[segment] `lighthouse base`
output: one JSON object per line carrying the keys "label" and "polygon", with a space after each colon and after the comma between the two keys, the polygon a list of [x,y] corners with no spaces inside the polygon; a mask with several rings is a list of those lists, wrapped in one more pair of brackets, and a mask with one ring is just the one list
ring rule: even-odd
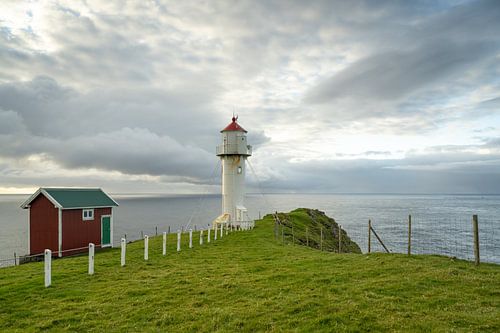
{"label": "lighthouse base", "polygon": [[236,221],[232,221],[229,213],[225,213],[221,215],[212,221],[212,229],[219,229],[219,226],[230,227],[228,228],[239,230],[249,230],[254,228],[255,222],[249,219],[248,217],[246,208],[242,207],[242,209],[238,208],[239,216],[241,219]]}

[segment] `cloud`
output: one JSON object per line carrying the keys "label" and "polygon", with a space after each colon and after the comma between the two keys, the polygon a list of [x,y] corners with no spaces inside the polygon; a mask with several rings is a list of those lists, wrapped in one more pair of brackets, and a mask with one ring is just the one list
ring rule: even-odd
{"label": "cloud", "polygon": [[[217,126],[203,112],[196,99],[170,92],[144,91],[142,97],[138,92],[122,95],[124,91],[110,91],[93,92],[83,95],[72,89],[60,86],[55,80],[47,77],[38,77],[31,81],[6,84],[0,86],[0,140],[2,147],[1,156],[16,158],[26,158],[33,154],[41,154],[68,169],[91,168],[113,171],[119,171],[126,174],[170,175],[194,180],[206,178],[210,175],[209,169],[218,160],[212,152],[217,140]],[[192,112],[189,116],[166,111],[165,107],[184,110],[190,106],[198,108],[199,116],[205,122],[189,121],[196,115]],[[200,142],[209,132],[213,137],[210,152],[201,148],[205,145]],[[126,127],[133,123],[136,127]]]}
{"label": "cloud", "polygon": [[317,103],[325,103],[337,99],[347,98],[368,100],[399,100],[419,92],[423,89],[432,89],[435,84],[458,77],[475,63],[492,54],[494,49],[489,44],[481,42],[470,43],[459,45],[444,40],[424,44],[415,49],[407,51],[394,51],[368,57],[359,61],[312,89],[306,98],[306,102]]}
{"label": "cloud", "polygon": [[128,174],[146,174],[155,176],[162,175],[173,175],[181,177],[206,178],[210,176],[209,166],[213,165],[216,159],[213,155],[198,147],[183,145],[168,136],[159,136],[146,129],[134,128],[124,128],[118,131],[103,133],[89,137],[76,137],[64,142],[58,143],[56,147],[51,147],[55,159],[67,168],[94,168],[106,170],[116,170]]}
{"label": "cloud", "polygon": [[[35,184],[106,184],[121,191],[180,189],[193,192],[211,182],[216,157],[213,150],[220,140],[219,130],[229,123],[232,111],[239,113],[241,125],[249,131],[248,141],[255,149],[250,161],[267,189],[293,191],[396,191],[409,188],[442,192],[440,186],[462,192],[484,183],[496,184],[497,137],[500,124],[498,101],[500,66],[500,8],[495,1],[381,2],[355,1],[278,2],[222,1],[208,3],[163,1],[142,2],[92,1],[26,3],[15,1],[0,4],[0,182],[10,186]],[[258,184],[250,175],[250,186]]]}
{"label": "cloud", "polygon": [[371,160],[361,159],[344,161],[334,160],[300,162],[291,164],[282,163],[274,164],[274,169],[285,171],[280,176],[267,179],[261,177],[260,186],[266,190],[282,191],[287,192],[294,191],[320,193],[333,193],[337,192],[358,193],[497,193],[500,185],[500,154],[483,158],[473,154],[468,155],[441,157],[423,156],[397,160]]}

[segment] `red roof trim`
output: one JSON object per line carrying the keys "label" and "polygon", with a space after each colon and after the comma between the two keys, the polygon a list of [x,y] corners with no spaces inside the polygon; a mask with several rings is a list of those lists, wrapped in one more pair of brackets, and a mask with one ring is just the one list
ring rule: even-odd
{"label": "red roof trim", "polygon": [[237,117],[234,117],[233,115],[232,121],[229,125],[224,128],[221,132],[230,131],[241,131],[246,133],[248,132],[237,123]]}

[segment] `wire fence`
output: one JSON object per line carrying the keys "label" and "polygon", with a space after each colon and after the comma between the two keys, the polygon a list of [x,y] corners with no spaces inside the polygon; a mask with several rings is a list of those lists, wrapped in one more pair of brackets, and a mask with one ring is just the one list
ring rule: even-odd
{"label": "wire fence", "polygon": [[[443,255],[471,261],[475,260],[474,253],[474,236],[472,224],[472,216],[466,217],[437,217],[411,215],[411,254],[432,254]],[[408,225],[409,215],[403,215],[398,218],[371,218],[371,225],[391,253],[408,253]],[[299,244],[327,251],[338,252],[338,243],[333,242],[331,237],[326,237],[327,233],[335,237],[339,234],[331,228],[309,227],[295,226],[293,230],[289,228],[279,231],[276,237],[285,242]],[[479,252],[481,261],[500,264],[500,218],[496,219],[490,216],[486,218],[479,217]],[[114,244],[119,244],[120,238],[124,237],[128,242],[142,240],[145,235],[160,235],[164,231],[170,234],[177,231],[166,225],[153,225],[140,230],[115,227],[115,235]],[[364,254],[368,252],[368,218],[364,221],[337,221],[347,233],[350,238],[358,244]],[[43,256],[43,253],[26,256],[21,252],[15,251],[10,258],[0,258],[0,267],[18,265],[24,260]],[[372,233],[371,240],[371,252],[386,252],[383,247]],[[209,228],[210,224],[192,225],[193,232]],[[65,250],[66,251],[77,251],[88,247]],[[183,233],[188,230],[184,227],[180,227]]]}
{"label": "wire fence", "polygon": [[[349,238],[358,244],[363,253],[372,252],[383,252],[411,254],[427,254],[442,255],[471,261],[475,260],[473,217],[451,218],[441,217],[437,218],[405,215],[398,219],[387,218],[377,219],[367,219],[365,223],[344,221],[341,227],[346,231]],[[342,235],[338,240],[338,232],[332,227],[316,225],[294,225],[286,221],[279,221],[285,228],[275,227],[274,237],[284,243],[304,245],[321,250],[336,252],[348,252],[346,238],[342,241]],[[500,219],[488,218],[482,219],[478,217],[478,241],[480,261],[500,264]],[[369,220],[373,229],[369,232]],[[340,251],[338,245],[340,239]]]}

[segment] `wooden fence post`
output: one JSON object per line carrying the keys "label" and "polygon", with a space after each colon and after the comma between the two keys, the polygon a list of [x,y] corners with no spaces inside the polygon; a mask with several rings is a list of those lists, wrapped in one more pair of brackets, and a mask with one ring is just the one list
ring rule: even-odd
{"label": "wooden fence post", "polygon": [[169,224],[168,229],[168,234],[172,233],[171,232],[171,227]]}
{"label": "wooden fence post", "polygon": [[177,251],[178,253],[181,249],[181,232],[182,231],[178,230],[177,235]]}
{"label": "wooden fence post", "polygon": [[341,253],[342,251],[341,245],[342,241],[341,225],[339,223],[338,226],[338,244],[339,242],[338,247],[338,253]]}
{"label": "wooden fence post", "polygon": [[95,246],[93,243],[89,243],[89,249],[88,260],[89,258],[88,267],[88,273],[89,275],[93,275],[94,273],[94,262]]}
{"label": "wooden fence post", "polygon": [[17,266],[17,255],[15,251],[14,254],[14,266]]}
{"label": "wooden fence post", "polygon": [[45,249],[44,254],[44,262],[45,282],[45,287],[47,287],[51,286],[51,263],[52,253],[50,249]]}
{"label": "wooden fence post", "polygon": [[193,231],[191,228],[189,231],[189,248],[192,248],[193,246],[192,239]]}
{"label": "wooden fence post", "polygon": [[166,249],[167,237],[167,233],[165,232],[163,232],[163,236],[162,249],[162,253],[164,257],[166,254]]}
{"label": "wooden fence post", "polygon": [[158,226],[155,226],[155,236],[158,236]]}
{"label": "wooden fence post", "polygon": [[144,237],[144,260],[146,260],[147,262],[149,255],[148,256],[149,249],[149,237],[150,236],[146,235]]}
{"label": "wooden fence post", "polygon": [[408,255],[411,255],[411,234],[412,230],[411,223],[412,223],[411,219],[411,215],[409,215],[408,218]]}
{"label": "wooden fence post", "polygon": [[368,245],[368,251],[366,252],[371,253],[371,221],[369,218],[368,225],[368,242],[367,247]]}
{"label": "wooden fence post", "polygon": [[320,250],[323,251],[323,226],[321,226],[320,233]]}
{"label": "wooden fence post", "polygon": [[474,251],[475,261],[475,265],[479,265],[480,263],[480,256],[479,237],[478,219],[478,215],[473,215],[473,224],[474,244]]}
{"label": "wooden fence post", "polygon": [[125,266],[126,262],[126,238],[122,238],[121,241],[121,265],[122,267]]}
{"label": "wooden fence post", "polygon": [[279,234],[279,218],[277,212],[274,214],[275,226],[274,230],[275,236],[275,240],[278,240]]}

